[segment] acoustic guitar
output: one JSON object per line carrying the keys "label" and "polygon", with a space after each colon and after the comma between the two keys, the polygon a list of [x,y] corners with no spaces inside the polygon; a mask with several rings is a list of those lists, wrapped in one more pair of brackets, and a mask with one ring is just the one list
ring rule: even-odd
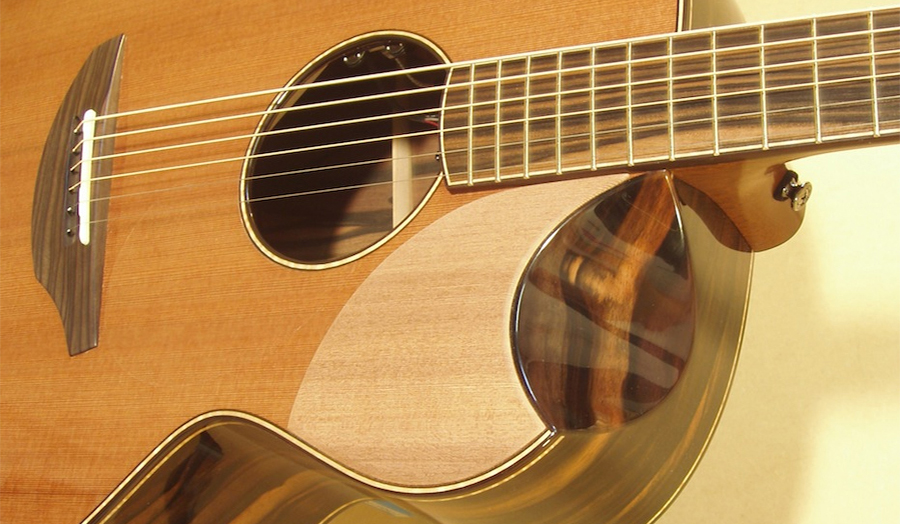
{"label": "acoustic guitar", "polygon": [[728,26],[728,15],[707,5],[661,2],[476,6],[472,3],[323,4],[160,1],[136,7],[81,0],[68,5],[41,1],[3,3],[2,213],[2,520],[25,522],[263,522],[650,522],[669,505],[695,467],[720,416],[738,358],[753,253],[786,242],[801,223],[810,188],[783,164],[803,154],[894,142],[900,134],[900,8],[762,24]]}

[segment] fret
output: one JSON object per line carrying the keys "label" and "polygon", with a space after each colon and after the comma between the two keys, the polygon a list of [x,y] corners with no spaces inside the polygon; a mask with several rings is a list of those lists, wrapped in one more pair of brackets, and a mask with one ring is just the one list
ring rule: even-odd
{"label": "fret", "polygon": [[472,124],[474,128],[472,131],[473,175],[478,181],[486,181],[497,182],[496,176],[498,167],[496,150],[497,108],[497,85],[500,74],[499,69],[499,61],[491,60],[476,65],[473,73],[474,79],[474,86],[472,100],[475,107],[473,113]]}
{"label": "fret", "polygon": [[718,156],[720,152],[719,121],[718,110],[719,105],[718,92],[718,56],[717,51],[718,42],[717,33],[714,29],[711,34],[711,40],[712,54],[711,63],[712,67],[711,78],[712,101],[711,101],[713,133],[713,156]]}
{"label": "fret", "polygon": [[598,149],[597,140],[596,111],[597,113],[596,96],[595,94],[597,86],[596,81],[596,48],[590,48],[589,53],[590,68],[589,75],[589,146],[591,158],[590,169],[596,172],[598,165],[597,151]]}
{"label": "fret", "polygon": [[501,60],[497,60],[495,68],[497,72],[495,86],[494,123],[494,181],[498,183],[502,181],[501,170],[501,146],[502,142],[501,127],[502,116],[501,109],[502,91],[501,89],[503,73]]}
{"label": "fret", "polygon": [[712,69],[711,56],[712,42],[710,33],[701,33],[677,36],[673,41],[672,70],[673,96],[673,136],[676,160],[712,154],[713,131],[712,90],[710,80]]}
{"label": "fret", "polygon": [[835,15],[813,19],[731,27],[616,42],[589,47],[576,47],[449,66],[440,133],[446,179],[450,185],[475,184],[566,173],[577,170],[604,170],[772,149],[900,133],[900,9],[895,8],[867,13]]}
{"label": "fret", "polygon": [[810,21],[793,21],[766,25],[764,31],[764,40],[763,45],[766,49],[767,109],[767,117],[769,121],[769,138],[770,146],[788,146],[815,142],[815,129],[813,83],[812,38]]}
{"label": "fret", "polygon": [[532,58],[530,54],[526,59],[525,72],[524,114],[523,135],[523,170],[522,174],[523,178],[528,179],[531,172],[529,160],[530,156],[530,146],[531,142],[530,129],[530,111],[531,89],[531,78]]}
{"label": "fret", "polygon": [[560,58],[560,72],[559,143],[560,149],[559,154],[558,173],[576,170],[592,169],[594,147],[593,146],[591,126],[593,121],[593,89],[590,83],[593,77],[592,64],[593,48],[581,48],[562,52]]}
{"label": "fret", "polygon": [[563,152],[562,147],[562,96],[563,84],[562,80],[563,70],[562,52],[558,52],[556,56],[556,84],[555,107],[555,146],[556,174],[562,174],[562,156]]}
{"label": "fret", "polygon": [[633,84],[632,80],[633,68],[632,56],[633,50],[633,45],[631,41],[626,44],[626,103],[626,117],[625,138],[627,146],[627,166],[634,166],[634,147],[633,104]]}
{"label": "fret", "polygon": [[822,135],[820,93],[819,77],[818,42],[818,24],[816,19],[812,19],[811,29],[813,42],[812,47],[813,73],[814,118],[815,132],[815,143],[822,143]]}
{"label": "fret", "polygon": [[718,123],[714,132],[718,139],[718,145],[714,144],[714,154],[762,149],[765,132],[758,116],[763,112],[761,91],[763,87],[760,36],[758,28],[748,28],[726,29],[715,32],[715,95],[714,121]]}
{"label": "fret", "polygon": [[499,102],[501,123],[500,168],[500,179],[521,178],[523,174],[523,162],[526,158],[525,143],[525,116],[527,112],[527,100],[526,93],[527,71],[528,64],[526,58],[501,59],[500,77],[500,91]]}
{"label": "fret", "polygon": [[900,61],[896,58],[900,52],[900,10],[894,9],[874,13],[875,47],[876,61],[878,113],[881,134],[900,131]]}
{"label": "fret", "polygon": [[824,141],[871,134],[876,126],[876,119],[871,110],[873,82],[870,43],[869,21],[867,15],[850,15],[841,17],[821,20],[816,23],[817,40],[815,48],[817,92],[818,96],[815,102],[818,108],[820,129],[817,138]]}
{"label": "fret", "polygon": [[760,102],[761,112],[760,123],[762,127],[762,148],[764,151],[769,150],[770,146],[768,130],[769,126],[768,116],[766,68],[766,61],[764,39],[764,29],[761,25],[757,30],[757,35],[759,46],[760,72]]}
{"label": "fret", "polygon": [[673,60],[673,36],[667,38],[667,61],[666,70],[667,78],[667,114],[668,120],[667,124],[668,132],[668,157],[670,161],[674,161],[676,157],[675,152],[675,144],[674,97]]}
{"label": "fret", "polygon": [[525,177],[531,177],[556,173],[557,132],[556,127],[557,106],[556,102],[559,89],[557,85],[558,63],[557,52],[551,52],[531,56],[528,75],[528,112],[526,116],[528,160],[528,166],[524,173]]}
{"label": "fret", "polygon": [[469,95],[467,135],[467,162],[466,160],[468,179],[468,185],[474,184],[474,176],[475,172],[474,159],[474,146],[475,104],[476,99],[475,94],[475,69],[476,65],[474,63],[469,66],[469,71],[468,75],[469,81]]}
{"label": "fret", "polygon": [[871,55],[869,62],[869,66],[871,78],[870,82],[871,104],[871,112],[873,124],[874,137],[880,136],[880,124],[878,110],[877,79],[876,67],[875,48],[874,17],[874,13],[868,13],[867,17],[867,27],[869,34],[867,39],[868,49]]}
{"label": "fret", "polygon": [[595,63],[593,74],[596,89],[593,95],[595,107],[593,118],[595,127],[594,147],[595,151],[597,169],[625,165],[628,153],[626,134],[626,115],[627,97],[626,93],[627,75],[626,67],[628,54],[625,43],[597,47],[594,51]]}
{"label": "fret", "polygon": [[636,43],[632,49],[632,70],[631,75],[632,97],[632,129],[633,159],[634,164],[656,161],[665,161],[669,159],[670,151],[667,125],[669,100],[668,87],[670,76],[668,70],[668,38],[659,38]]}

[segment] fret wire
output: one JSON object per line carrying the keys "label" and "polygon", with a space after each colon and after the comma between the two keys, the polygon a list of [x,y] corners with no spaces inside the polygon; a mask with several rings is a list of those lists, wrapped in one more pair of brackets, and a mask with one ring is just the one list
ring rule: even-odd
{"label": "fret wire", "polygon": [[[742,51],[749,51],[763,47],[773,48],[795,44],[809,43],[812,39],[807,37],[760,44],[748,44],[726,48],[729,52]],[[896,27],[873,29],[872,32],[864,30],[820,36],[817,41],[822,42],[828,40],[849,38],[855,36],[868,36],[873,32],[877,35],[896,30]],[[635,65],[662,60],[659,56],[608,63],[594,67],[599,68],[609,68],[623,66],[628,62]],[[774,65],[769,69],[780,68],[787,68],[792,66],[812,64],[812,60],[801,60]],[[711,56],[714,52],[708,50],[677,54],[679,58]],[[835,56],[822,60],[835,61],[859,57],[868,57],[869,53],[860,54]],[[750,66],[727,71],[730,73],[755,71],[759,67]],[[555,75],[556,71],[546,71],[527,75],[536,78],[543,76]],[[709,75],[697,74],[681,76],[676,79],[698,78]],[[587,65],[569,70],[574,72],[587,70]],[[526,74],[507,77],[509,79],[524,79]],[[652,83],[659,80],[651,80],[634,83],[638,85]],[[479,80],[476,84],[493,82],[493,80]],[[475,63],[487,63],[498,59],[494,58]],[[608,43],[596,47],[597,49],[607,47]],[[462,62],[458,65],[465,66],[472,62]],[[686,34],[675,34],[674,37],[684,37]],[[763,30],[767,24],[763,24],[757,28]],[[877,54],[884,54],[895,51],[882,51]],[[647,39],[634,40],[635,44]],[[572,48],[572,50],[584,50],[581,48]],[[440,86],[433,89],[441,89]],[[530,59],[530,55],[525,58]]]}
{"label": "fret wire", "polygon": [[495,179],[496,183],[501,181],[501,122],[502,70],[503,60],[497,60],[496,65],[496,73],[497,79],[495,95],[495,115],[494,158]]}
{"label": "fret wire", "polygon": [[[761,44],[749,44],[727,48],[729,52],[756,50],[760,48],[772,48],[788,44],[799,44],[808,43],[813,39],[806,37]],[[567,70],[574,72],[623,66],[628,62],[635,65],[639,65],[650,62],[663,60],[663,57],[656,57],[642,58],[607,63],[602,65],[577,67]],[[871,36],[893,31],[898,28],[878,28],[871,31],[856,31],[831,35],[819,36],[819,43],[826,40],[858,36]],[[859,53],[851,55],[841,55],[829,57],[821,60],[832,62],[854,58],[869,57],[871,53]],[[813,64],[813,60],[799,60],[772,65],[769,69],[784,68],[800,65]],[[545,71],[537,73],[510,76],[506,80],[521,80],[528,76],[535,78],[543,76],[555,75],[557,71]],[[689,53],[681,53],[676,56],[680,58],[689,58],[711,56],[714,51],[693,51]],[[760,68],[755,66],[750,66],[742,68],[732,69],[729,73],[753,72]],[[696,73],[698,74],[679,76],[675,80],[701,78],[709,74]],[[660,80],[645,80],[635,83],[635,85],[651,84]],[[430,89],[441,90],[444,86],[437,86],[433,88],[417,89],[413,92],[423,92]],[[475,80],[476,85],[494,82],[490,80]],[[876,52],[877,56],[895,52],[896,50]],[[380,97],[388,97],[395,93],[376,95]],[[328,103],[328,105],[339,105],[341,101]],[[492,59],[481,63],[492,62],[497,59]],[[761,26],[757,28],[762,31],[765,26]],[[595,48],[607,47],[603,45]]]}
{"label": "fret wire", "polygon": [[592,47],[590,51],[590,78],[589,82],[590,96],[590,109],[589,113],[590,121],[590,137],[591,159],[591,170],[597,170],[597,152],[596,129],[596,68],[595,70],[596,62],[597,47]]}
{"label": "fret wire", "polygon": [[[776,144],[780,148],[791,147],[814,143],[814,138],[801,138],[797,139],[782,140]],[[720,150],[724,154],[755,150],[759,146],[751,145],[724,147]],[[707,156],[712,152],[708,150],[701,150],[699,151],[689,151],[679,155],[679,160]],[[841,135],[832,138],[844,140],[868,137],[872,136],[870,132],[855,132]],[[608,162],[598,163],[597,169],[602,169],[627,167],[622,161],[610,161]],[[592,166],[586,163],[564,167],[563,173],[587,170]],[[637,159],[642,164],[667,160],[667,155],[655,156]],[[551,168],[532,171],[531,177],[556,174],[556,170]],[[488,182],[494,182],[492,177],[476,179],[475,183]],[[586,133],[568,135],[574,138],[587,137]],[[476,170],[476,173],[490,171],[489,169]],[[604,132],[603,134],[612,134],[612,132]],[[546,141],[551,139],[542,139]],[[516,177],[508,177],[511,179]]]}
{"label": "fret wire", "polygon": [[562,83],[562,50],[557,55],[556,94],[555,99],[556,109],[555,122],[556,142],[555,146],[556,156],[556,167],[558,175],[562,173],[562,128],[561,123],[562,115],[561,101]]}
{"label": "fret wire", "polygon": [[[300,148],[292,150],[272,153],[264,155],[257,155],[254,157],[259,157],[280,154],[311,151],[325,148],[328,146],[318,147]],[[158,172],[173,169],[170,167],[157,169],[110,176],[109,178],[116,178],[141,174]],[[207,162],[197,163],[196,167],[239,160],[243,160],[244,157],[227,159],[220,159]],[[823,82],[823,84],[836,84],[868,78],[868,75],[860,77],[854,77]],[[877,78],[890,78],[897,77],[900,73],[886,73],[877,76]],[[421,136],[432,133],[432,131],[421,133],[408,133],[401,136],[408,137]],[[342,145],[352,145],[370,142],[370,139],[347,142]],[[774,91],[788,90],[798,86],[783,86],[769,90]],[[625,109],[622,107],[616,108],[608,108],[600,110],[601,112],[606,111]],[[829,107],[835,107],[843,104],[829,104]],[[693,100],[698,100],[707,97],[694,97]],[[190,164],[182,167],[194,167],[194,164]],[[642,104],[641,107],[653,104],[652,102],[647,104]],[[454,130],[445,128],[444,132]],[[523,147],[528,148],[528,143],[526,142]],[[752,91],[746,91],[745,94],[754,92]],[[474,127],[480,127],[484,124],[473,126]],[[809,86],[808,82],[802,86]],[[892,51],[892,53],[897,53],[897,51]],[[853,103],[863,101],[858,100]],[[692,100],[687,98],[683,100]],[[581,114],[582,112],[572,114]],[[515,120],[511,122],[519,122]],[[465,127],[456,129],[464,129]],[[530,116],[525,121],[526,123]]]}
{"label": "fret wire", "polygon": [[712,101],[711,99],[712,109],[713,145],[713,156],[719,156],[720,152],[719,124],[718,113],[718,73],[717,54],[718,40],[717,31],[713,30],[711,33],[711,40],[712,54],[711,58],[712,80]]}
{"label": "fret wire", "polygon": [[[778,148],[782,148],[813,143],[813,138],[780,140],[775,144]],[[871,132],[852,132],[830,137],[830,139],[839,140],[852,139],[871,136]],[[680,155],[678,159],[686,159],[711,155],[711,150],[702,150],[700,151],[689,151]],[[598,169],[615,168],[627,166],[623,161],[610,161],[597,164]],[[723,153],[731,153],[755,149],[757,146],[738,146],[721,148]],[[639,159],[642,163],[665,160],[665,154],[660,156]],[[545,169],[532,172],[532,176],[536,176],[554,173],[554,169]],[[571,166],[566,168],[565,172],[589,169],[589,165],[585,164],[584,166]],[[852,105],[858,101],[847,101],[828,105],[830,107],[838,107],[846,105]],[[658,129],[667,124],[655,124],[657,125],[640,126],[641,130]],[[609,130],[600,134],[608,136],[614,136],[622,130]],[[708,119],[684,121],[689,124],[707,122]],[[493,178],[478,178],[475,183],[493,181]],[[568,136],[576,138],[584,137],[586,133],[578,133]],[[792,108],[782,109],[774,112],[791,112]],[[898,96],[892,96],[885,99],[900,100]],[[536,142],[543,142],[551,140],[550,138],[536,140]],[[521,142],[511,142],[507,145],[517,145]],[[447,181],[451,186],[460,184]],[[745,115],[734,115],[733,118],[738,118]],[[482,146],[478,149],[483,149],[491,146]],[[900,132],[900,128],[891,131]],[[475,172],[486,171],[482,169]],[[509,180],[516,176],[510,176]]]}
{"label": "fret wire", "polygon": [[818,28],[817,19],[813,18],[811,22],[812,39],[813,73],[813,85],[814,107],[814,120],[816,136],[816,143],[822,143],[822,138],[821,109],[820,102],[819,70],[818,55],[818,45],[817,41],[818,35]]}
{"label": "fret wire", "polygon": [[627,146],[627,166],[634,166],[634,151],[633,128],[633,95],[632,91],[633,87],[632,78],[632,58],[633,46],[632,42],[628,42],[626,46],[626,130],[625,130]]}
{"label": "fret wire", "polygon": [[[829,139],[840,139],[853,138],[865,136],[871,136],[871,132],[852,132],[833,136]],[[834,108],[845,106],[852,106],[860,101],[851,100],[828,104],[827,107]],[[646,130],[662,129],[666,127],[666,123],[641,125],[637,129]],[[811,142],[813,138],[784,140],[778,143],[778,145]],[[723,120],[738,119],[755,114],[754,112],[732,115],[728,117],[723,117]],[[612,137],[622,132],[622,129],[611,129],[598,134]],[[696,124],[709,122],[710,119],[699,118],[681,122],[687,124]],[[721,151],[726,151],[743,150],[747,148],[752,148],[757,146],[745,146],[741,147],[723,147]],[[567,138],[576,138],[588,136],[585,133],[575,133],[570,135],[566,135]],[[795,110],[797,108],[787,108],[779,110],[774,110],[773,113],[787,113]],[[619,166],[623,165],[621,161],[609,163],[599,164],[605,166]],[[551,138],[546,138],[535,140],[535,142],[545,142],[551,140]],[[900,97],[893,96],[885,99],[894,100],[900,100]],[[506,145],[516,145],[520,142],[513,142],[506,143]],[[478,149],[483,149],[491,146],[482,146]],[[684,154],[688,156],[695,153],[693,152]],[[900,134],[900,128],[896,131]],[[552,169],[547,172],[553,172]],[[666,158],[663,154],[662,158]]]}
{"label": "fret wire", "polygon": [[761,118],[763,145],[764,151],[769,149],[768,116],[768,97],[766,81],[766,64],[764,27],[760,26],[758,30],[758,39],[760,43],[759,53],[760,61],[760,85],[761,91],[760,95],[761,107]]}
{"label": "fret wire", "polygon": [[[868,101],[868,96],[864,99],[828,103],[823,107],[832,108],[855,104]],[[748,112],[718,118],[722,121],[725,121],[757,115],[759,111]],[[867,76],[821,82],[822,84],[833,85],[845,82],[850,82],[869,78]],[[600,114],[626,110],[627,106],[622,105],[599,109],[595,112]],[[813,109],[812,105],[801,107],[793,107],[769,111],[770,114],[786,113],[800,109]],[[639,126],[639,130],[668,127],[667,121],[656,124]],[[707,122],[711,123],[712,118],[677,121],[681,124],[693,124]],[[667,102],[649,102],[641,104],[632,104],[633,108],[640,108],[657,106]],[[759,93],[758,89],[729,93],[727,97]],[[701,96],[678,99],[680,101],[687,101],[710,100],[710,95]],[[588,114],[587,110],[567,112],[564,116],[579,116]],[[778,92],[792,89],[798,86],[784,86],[777,88],[773,88],[769,90]],[[900,73],[881,74],[878,78],[900,77]],[[540,121],[556,117],[554,115],[532,118],[531,121]],[[506,123],[525,123],[525,118],[507,120]],[[475,124],[474,128],[478,129],[494,125],[491,123],[485,124]],[[429,131],[423,133],[403,135],[406,136],[419,136],[433,133]],[[803,87],[812,87],[813,83],[809,82],[799,86]],[[614,131],[621,133],[627,128],[621,128]],[[566,138],[580,135],[565,135]]]}
{"label": "fret wire", "polygon": [[530,176],[529,163],[530,152],[529,150],[530,136],[530,94],[531,66],[532,62],[531,55],[528,55],[525,62],[525,88],[524,99],[523,146],[523,178],[527,180]]}
{"label": "fret wire", "polygon": [[[175,169],[171,166],[121,174],[112,175],[106,178],[122,178],[126,176],[132,176],[155,173]],[[246,157],[235,157],[237,158],[222,159],[179,166],[176,168],[183,168],[198,167],[235,161],[244,160]],[[292,150],[256,155],[253,157],[255,158],[280,154],[284,154],[322,149],[327,146],[320,147],[300,148]],[[832,84],[862,79],[868,76],[850,78],[826,82]],[[434,132],[434,131],[419,133],[408,133],[401,136],[405,137],[423,136]],[[891,78],[898,77],[899,73],[886,73],[877,76],[880,78]],[[352,145],[369,142],[372,140],[367,139],[355,141],[347,142],[342,145]],[[829,107],[837,107],[843,105],[860,102],[861,100],[833,104],[829,104]],[[836,139],[845,138],[845,135],[837,135],[828,139]],[[779,89],[788,89],[796,86],[786,86]],[[779,140],[778,145],[782,146],[786,143]],[[528,143],[526,142],[523,147],[528,149]],[[693,121],[687,121],[683,123],[693,123]],[[645,126],[641,129],[647,129],[650,127]],[[897,97],[890,97],[891,101]],[[518,122],[521,120],[515,120],[511,122]],[[607,111],[612,109],[604,109],[603,111]],[[785,111],[790,111],[793,109],[786,109]],[[624,109],[619,106],[619,110]],[[445,133],[449,129],[444,129]],[[780,88],[776,88],[772,90],[777,90]],[[464,129],[465,127],[455,129]]]}
{"label": "fret wire", "polygon": [[[729,52],[768,48],[772,48],[787,44],[808,43],[813,40],[809,37],[759,44],[748,44],[740,46],[728,47]],[[574,72],[592,69],[601,69],[627,65],[626,62],[636,65],[666,59],[663,57],[652,57],[613,62],[600,65],[585,66],[569,69]],[[873,32],[877,34],[893,30],[897,28],[881,28],[870,31],[858,31],[821,36],[816,39],[820,42],[830,39],[845,38],[856,36],[871,36]],[[861,57],[869,57],[871,53],[859,53],[852,55],[839,55],[820,60],[820,62],[830,61],[838,61]],[[770,70],[814,63],[814,60],[800,60],[772,65]],[[526,75],[536,79],[542,76],[556,75],[558,71],[537,72],[511,76],[507,79],[524,79]],[[678,58],[685,58],[707,56],[713,55],[717,51],[698,51],[678,54]],[[753,72],[761,68],[756,66],[749,66],[731,70],[727,73]],[[686,79],[701,78],[710,75],[706,74],[681,75],[675,79]],[[633,83],[635,86],[655,83],[661,80],[646,80]],[[475,84],[489,83],[495,80],[476,80]],[[881,55],[896,52],[896,50],[889,50],[875,53]],[[758,30],[762,31],[765,26],[758,26]],[[684,36],[679,34],[672,36],[679,37]],[[598,49],[605,46],[598,46],[594,49]],[[621,85],[611,87],[623,87]]]}
{"label": "fret wire", "polygon": [[[820,64],[843,61],[861,58],[871,58],[872,54],[867,52],[848,55],[843,55],[819,59]],[[769,72],[780,69],[786,69],[800,65],[813,65],[813,60],[801,60],[766,67]],[[762,66],[749,66],[726,71],[730,74],[743,73],[764,72]],[[690,80],[710,78],[710,73],[697,73],[674,77],[673,80]],[[597,87],[595,91],[605,91],[627,87],[627,83],[613,84]],[[648,80],[634,81],[629,84],[635,87],[644,86],[666,81],[667,80]],[[891,49],[874,52],[875,58],[900,53],[900,50]],[[812,82],[808,83],[782,86],[772,90],[811,86]],[[564,95],[583,93],[588,92],[587,88],[564,91]],[[819,82],[823,84],[832,83],[853,79],[868,78],[867,74],[865,77],[857,77]],[[526,96],[507,98],[505,101],[518,101],[525,100]],[[542,98],[555,96],[555,93],[536,95],[530,98]],[[448,106],[444,109],[457,109],[463,107],[467,108],[469,104],[458,106]],[[494,102],[482,102],[473,104],[477,106],[494,103]],[[678,101],[696,99],[688,97]],[[755,91],[744,91],[740,93],[747,94]],[[508,78],[524,78],[520,75]],[[482,84],[486,81],[478,81],[476,85]],[[624,61],[615,63],[625,65]],[[597,66],[602,69],[605,66]],[[541,75],[536,73],[535,77]],[[576,70],[583,70],[583,67]]]}
{"label": "fret wire", "polygon": [[468,141],[467,161],[469,176],[469,185],[473,184],[472,175],[474,172],[474,155],[473,151],[474,141],[474,118],[475,96],[475,70],[476,64],[474,63],[469,66],[469,75],[470,81],[469,92],[468,131],[467,137]]}
{"label": "fret wire", "polygon": [[[732,92],[721,96],[730,97],[758,93],[764,90],[768,92],[789,90],[801,87],[813,87],[812,81],[807,83],[792,84],[770,88],[752,89]],[[820,85],[831,85],[864,79],[868,79],[870,75],[834,79],[819,82]],[[709,99],[711,95],[697,95],[699,96],[678,98],[677,101],[695,101]],[[627,83],[598,87],[594,91],[604,91],[627,87]],[[691,79],[697,79],[711,76],[708,74],[696,74],[676,77],[672,80]],[[729,71],[729,73],[737,71],[741,72],[758,70],[762,73],[766,73],[762,67],[749,67]],[[639,104],[632,104],[635,108],[656,106],[662,102],[646,102]],[[878,51],[875,56],[884,56],[888,54],[899,54],[898,50]],[[589,89],[574,89],[561,94],[571,94],[586,93]],[[648,81],[631,82],[631,86],[639,86],[657,82],[658,80]],[[844,59],[870,57],[868,53],[840,57]],[[505,99],[505,101],[519,101],[526,100],[524,96]],[[537,95],[530,98],[538,98],[556,95]],[[625,106],[618,106],[611,109],[624,110]],[[566,115],[572,115],[583,114],[583,112],[566,113]],[[882,78],[896,75],[894,74],[878,75]],[[454,109],[465,106],[448,106],[447,109]],[[484,105],[494,102],[482,102],[474,105]],[[812,64],[809,60],[797,63]],[[608,108],[597,110],[601,112],[609,110]],[[821,63],[832,59],[821,59]]]}
{"label": "fret wire", "polygon": [[667,51],[668,55],[667,66],[667,73],[668,81],[667,86],[668,108],[668,121],[669,161],[675,161],[675,136],[674,113],[674,104],[673,55],[673,37],[669,36],[667,40]]}
{"label": "fret wire", "polygon": [[[94,160],[103,160],[115,157],[157,152],[190,146],[197,146],[234,140],[252,137],[254,135],[240,135],[242,136],[231,137],[178,145],[165,147],[131,151],[98,157]],[[820,60],[820,63],[867,57],[873,62],[877,57],[898,54],[898,50],[892,50],[876,51],[869,53],[858,53],[853,55],[849,55],[832,57]],[[759,69],[761,74],[763,91],[766,90],[764,81],[766,72],[765,59],[762,59],[763,65],[757,68],[753,67],[743,68],[737,69],[731,72],[749,72]],[[305,127],[306,129],[323,128],[344,123],[353,123],[365,119],[360,119],[330,124],[332,123]],[[767,149],[768,139],[767,141],[768,127],[767,122],[764,122],[763,130],[764,140],[764,150]],[[708,75],[702,74],[697,75],[683,75],[677,79],[688,79],[701,78]],[[873,108],[876,116],[878,112],[877,99],[877,93],[873,93]],[[853,80],[859,78],[853,78],[849,79],[840,79],[832,81],[820,82],[821,84],[836,83]],[[594,90],[612,89],[622,87],[622,85],[599,87]],[[872,81],[873,87],[873,92],[876,90],[877,80],[877,73]],[[765,57],[765,47],[760,45],[759,50],[761,55]],[[879,128],[878,132],[880,137],[880,117],[875,119]],[[443,109],[454,109],[465,106],[448,106]],[[102,139],[113,138],[114,136],[107,135],[97,138]],[[762,100],[763,107],[767,102],[767,98],[763,95]],[[408,113],[402,113],[397,115],[416,114],[420,112],[410,112]],[[869,32],[870,46],[874,35]],[[649,82],[636,82],[635,85],[643,85]],[[521,100],[523,97],[516,97],[508,100]],[[800,61],[799,64],[809,63],[811,61]],[[766,118],[766,113],[764,110],[761,117]],[[781,89],[795,87],[799,86],[786,86]],[[575,90],[571,93],[581,92],[584,90]],[[874,70],[874,63],[872,67]]]}
{"label": "fret wire", "polygon": [[879,137],[881,133],[877,91],[877,79],[875,38],[874,29],[874,12],[869,12],[867,18],[869,33],[868,41],[870,54],[870,71],[872,76],[871,81],[872,115],[874,127],[874,136]]}
{"label": "fret wire", "polygon": [[[830,137],[830,139],[844,139],[871,136],[871,132],[851,132]],[[814,138],[782,140],[776,144],[779,146],[807,143],[813,142]],[[644,131],[657,129],[661,130],[667,127],[666,123],[641,125],[637,128]],[[851,100],[828,104],[827,107],[834,108],[845,106],[851,106],[859,102]],[[758,147],[750,145],[748,146],[722,147],[722,151],[739,151]],[[709,122],[710,118],[699,118],[681,122],[687,124],[697,124]],[[622,129],[611,129],[598,134],[602,136],[614,136],[621,133]],[[723,118],[722,120],[739,119],[756,113],[742,113]],[[598,166],[623,166],[622,161],[614,161],[601,164]],[[786,108],[772,111],[775,113],[789,113],[797,108]],[[574,138],[585,137],[587,133],[574,133],[565,137]],[[683,154],[685,158],[693,155],[704,154],[704,152],[691,152]],[[536,171],[532,174],[543,173],[554,173],[553,169]],[[552,138],[535,139],[535,143],[551,141]],[[506,145],[519,145],[519,141],[506,143]],[[898,97],[890,97],[889,100],[900,100]],[[482,146],[477,149],[484,149],[491,146]],[[660,158],[665,159],[665,155],[660,155]],[[706,154],[711,151],[707,150]]]}
{"label": "fret wire", "polygon": [[[626,131],[629,142],[629,164],[633,165],[635,160],[634,139],[634,86],[640,83],[633,82],[633,64],[639,61],[633,60],[633,45],[630,41],[627,45],[627,121]],[[868,35],[870,53],[855,55],[869,57],[871,72],[872,100],[873,117],[876,136],[880,134],[880,119],[878,115],[877,81],[878,77],[875,62],[875,56],[896,55],[896,50],[884,51],[876,54],[874,42],[875,31],[872,13],[868,13],[869,30]],[[821,86],[829,82],[821,83],[819,77],[819,60],[816,41],[820,40],[813,20],[813,57],[814,73],[813,86],[815,94],[816,140],[821,142],[824,137],[821,123],[819,90]],[[475,63],[471,63],[469,72],[470,80],[469,93],[470,99],[468,144],[469,142],[469,171],[475,171],[471,152],[474,148],[475,108],[476,104],[475,95]],[[713,67],[713,125],[715,129],[715,150],[720,151],[718,123],[718,106],[719,98],[725,98],[718,92],[717,51],[718,47],[717,36],[713,31],[714,46],[712,51]],[[561,132],[562,106],[561,102],[562,90],[561,72],[562,50],[557,53],[558,68],[556,73],[557,79],[557,87],[556,100],[557,110],[555,115],[557,130],[557,169],[561,169]],[[763,42],[758,46],[762,57],[760,69],[762,97],[762,109],[761,116],[763,124],[764,146],[768,147],[767,97],[765,53],[767,44]],[[526,83],[526,108],[530,103],[531,56],[528,60]],[[668,59],[670,71],[668,80],[670,87],[673,80],[671,65],[673,58],[671,50],[672,43],[670,35],[669,40],[669,56],[664,58],[656,57],[650,60]],[[596,87],[595,74],[596,66],[594,53],[592,51],[591,62],[591,90],[593,95]],[[526,114],[525,137],[530,136],[531,113],[527,109]],[[596,158],[596,128],[592,132],[592,158]],[[593,129],[595,122],[593,115],[595,108],[595,97],[591,96],[591,124]],[[499,122],[495,122],[495,143],[501,141],[499,126]],[[849,33],[836,35],[827,35],[833,38],[846,37]],[[674,92],[666,103],[670,105],[674,103]],[[498,67],[497,91],[500,92],[499,65]],[[852,81],[849,79],[838,79],[832,83]],[[525,154],[525,166],[530,160],[530,154]],[[496,113],[500,113],[499,100],[496,104]],[[844,60],[848,57],[831,57],[835,60]],[[674,128],[674,118],[670,118],[669,125]],[[525,140],[526,152],[530,140]],[[494,169],[499,170],[499,162],[497,162]],[[867,34],[863,30],[855,34]],[[735,96],[734,92],[723,96]],[[646,81],[642,83],[652,83],[655,81]],[[889,77],[897,75],[888,74]],[[597,164],[595,159],[592,163]]]}
{"label": "fret wire", "polygon": [[[358,80],[354,77],[326,81],[281,88],[188,102],[172,104],[98,116],[98,121],[103,120],[160,111],[213,103],[241,98],[270,94],[280,94],[291,91],[305,90],[317,87],[323,87],[353,82]],[[398,74],[406,75],[418,72],[435,71],[457,66],[464,67],[473,61],[464,61],[453,64],[440,64],[395,72],[374,75],[370,77],[388,77]],[[869,31],[852,31],[828,36],[822,38],[841,38],[869,34]],[[873,30],[879,33],[897,30],[897,25]],[[505,56],[501,58],[519,58],[531,56],[526,53]],[[888,13],[897,9],[893,7],[869,12]],[[698,34],[704,30],[679,33],[679,36]],[[792,43],[796,40],[788,40],[774,43],[771,45],[783,45]],[[647,41],[655,37],[645,37],[645,38],[630,40],[637,42]],[[754,26],[750,25],[736,26],[737,29],[747,29]],[[585,49],[581,46],[573,46],[565,49]],[[603,45],[614,45],[618,42],[610,42]],[[821,18],[833,18],[830,16]],[[732,49],[740,49],[739,46]]]}

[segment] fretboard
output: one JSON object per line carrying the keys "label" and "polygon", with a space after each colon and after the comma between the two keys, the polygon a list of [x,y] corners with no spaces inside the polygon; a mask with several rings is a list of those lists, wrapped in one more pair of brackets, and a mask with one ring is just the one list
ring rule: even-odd
{"label": "fretboard", "polygon": [[782,22],[697,31],[455,64],[450,70],[442,118],[442,151],[448,185],[469,185],[587,170],[628,169],[656,164],[881,137],[900,133],[900,7],[880,10]]}

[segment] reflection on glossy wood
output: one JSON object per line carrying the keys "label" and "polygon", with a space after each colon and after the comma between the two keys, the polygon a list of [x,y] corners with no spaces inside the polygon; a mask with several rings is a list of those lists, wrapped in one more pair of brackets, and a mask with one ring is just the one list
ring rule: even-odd
{"label": "reflection on glossy wood", "polygon": [[676,384],[688,358],[694,331],[694,293],[687,248],[668,179],[662,175],[638,178],[596,199],[574,213],[541,250],[524,276],[516,321],[515,346],[525,380],[541,414],[553,427],[612,429],[645,413],[661,402]]}

